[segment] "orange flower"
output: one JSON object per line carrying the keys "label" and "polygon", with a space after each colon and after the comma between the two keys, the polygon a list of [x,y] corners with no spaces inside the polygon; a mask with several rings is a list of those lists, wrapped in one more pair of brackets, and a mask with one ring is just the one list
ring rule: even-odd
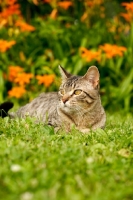
{"label": "orange flower", "polygon": [[23,85],[28,84],[29,83],[31,78],[33,78],[33,74],[29,73],[23,73],[25,72],[21,73],[18,73],[14,80],[14,83],[17,83],[22,86]]}
{"label": "orange flower", "polygon": [[103,3],[103,0],[86,0],[86,2],[85,2],[87,6],[92,7],[97,6],[95,5],[99,5]]}
{"label": "orange flower", "polygon": [[128,49],[127,48],[123,46],[120,46],[108,44],[107,43],[103,45],[100,45],[100,49],[102,49],[105,53],[107,58],[109,58],[109,59],[114,57],[117,56],[117,55],[122,57],[124,52]]}
{"label": "orange flower", "polygon": [[101,53],[100,51],[95,52],[97,51],[92,51],[87,49],[83,47],[80,48],[81,57],[86,59],[87,62],[89,62],[93,60],[95,60],[100,61],[100,57]]}
{"label": "orange flower", "polygon": [[133,16],[133,14],[131,13],[122,13],[120,14],[126,21],[130,22],[132,20]]}
{"label": "orange flower", "polygon": [[19,87],[14,87],[10,90],[8,92],[9,97],[14,97],[19,98],[23,96],[26,92],[25,88],[22,86],[17,86]]}
{"label": "orange flower", "polygon": [[20,27],[21,31],[34,31],[35,29],[36,28],[24,22],[18,20],[15,24],[15,26]]}
{"label": "orange flower", "polygon": [[33,78],[33,74],[29,73],[25,73],[23,69],[24,68],[22,68],[18,66],[9,66],[9,69],[8,80],[12,82],[17,83],[20,85],[24,85],[29,83],[31,78]]}
{"label": "orange flower", "polygon": [[85,11],[81,17],[81,20],[82,22],[86,20],[88,17],[88,13],[86,12]]}
{"label": "orange flower", "polygon": [[131,22],[133,19],[133,2],[127,3],[123,2],[122,5],[123,6],[125,6],[125,8],[127,11],[127,13],[121,13],[120,15],[125,18],[126,21]]}
{"label": "orange flower", "polygon": [[16,0],[6,0],[7,5],[12,5],[16,3],[18,1]]}
{"label": "orange flower", "polygon": [[8,80],[12,82],[13,82],[16,77],[17,77],[18,73],[23,72],[23,68],[22,68],[19,66],[9,66]]}
{"label": "orange flower", "polygon": [[3,10],[0,14],[0,18],[7,18],[12,15],[20,15],[21,13],[20,9],[20,5],[18,4],[13,4],[15,5],[11,5]]}
{"label": "orange flower", "polygon": [[58,6],[66,10],[71,6],[73,5],[72,2],[68,1],[66,1],[60,2],[62,1],[58,2]]}
{"label": "orange flower", "polygon": [[124,6],[126,10],[129,10],[133,12],[133,2],[128,3],[124,2],[120,5]]}
{"label": "orange flower", "polygon": [[8,41],[1,39],[0,42],[0,52],[4,52],[10,48],[15,44],[16,44],[16,41],[12,40],[13,41]]}
{"label": "orange flower", "polygon": [[38,5],[39,3],[39,1],[37,0],[32,0],[35,5]]}
{"label": "orange flower", "polygon": [[43,84],[47,87],[49,87],[53,82],[55,77],[52,73],[51,75],[46,75],[40,76],[42,75],[37,75],[36,78],[38,80],[38,84]]}
{"label": "orange flower", "polygon": [[55,9],[54,8],[50,14],[50,18],[55,19],[56,19],[58,11],[56,8]]}

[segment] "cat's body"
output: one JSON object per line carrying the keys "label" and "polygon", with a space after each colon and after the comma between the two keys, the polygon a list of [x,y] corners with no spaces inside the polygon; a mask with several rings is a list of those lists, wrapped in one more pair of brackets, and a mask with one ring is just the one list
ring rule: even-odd
{"label": "cat's body", "polygon": [[67,72],[61,67],[60,68],[61,73],[62,77],[62,83],[60,87],[59,92],[43,93],[32,101],[19,109],[14,113],[7,114],[12,118],[18,117],[22,118],[28,115],[32,117],[33,116],[37,118],[37,121],[42,121],[40,122],[46,123],[53,126],[58,129],[63,128],[68,132],[74,124],[76,128],[82,132],[89,132],[91,128],[93,130],[100,128],[104,128],[105,124],[106,118],[105,112],[101,104],[99,92],[99,74],[98,70],[95,66],[91,66],[85,75],[81,77],[72,75]]}

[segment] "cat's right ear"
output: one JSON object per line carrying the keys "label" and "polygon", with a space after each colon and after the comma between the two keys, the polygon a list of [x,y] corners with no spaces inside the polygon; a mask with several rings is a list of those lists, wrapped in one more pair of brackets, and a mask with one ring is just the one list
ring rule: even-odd
{"label": "cat's right ear", "polygon": [[66,78],[70,78],[72,75],[65,70],[60,64],[59,67],[59,68],[61,76],[63,81],[66,81],[68,79]]}
{"label": "cat's right ear", "polygon": [[83,77],[85,79],[91,83],[94,88],[98,88],[99,87],[99,83],[100,75],[97,67],[95,66],[91,66]]}

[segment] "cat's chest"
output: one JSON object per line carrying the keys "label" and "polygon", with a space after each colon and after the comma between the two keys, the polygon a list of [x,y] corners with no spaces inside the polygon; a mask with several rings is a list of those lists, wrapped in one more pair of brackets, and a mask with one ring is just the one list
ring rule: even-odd
{"label": "cat's chest", "polygon": [[94,119],[94,117],[89,115],[88,113],[82,114],[83,113],[78,113],[78,114],[74,116],[74,120],[75,124],[78,128],[90,128],[92,123],[93,123]]}
{"label": "cat's chest", "polygon": [[74,113],[67,115],[69,114],[66,114],[62,113],[64,114],[60,116],[61,122],[63,124],[67,127],[72,127],[70,126],[75,125],[78,129],[85,128],[90,128],[90,127],[94,120],[95,119],[87,114],[88,113],[83,114],[82,112],[77,112],[79,113]]}

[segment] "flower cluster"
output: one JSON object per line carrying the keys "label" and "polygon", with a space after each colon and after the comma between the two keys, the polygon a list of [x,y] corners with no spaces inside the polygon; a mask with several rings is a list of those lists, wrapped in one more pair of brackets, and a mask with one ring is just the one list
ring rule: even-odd
{"label": "flower cluster", "polygon": [[26,92],[25,88],[22,86],[16,86],[14,87],[10,90],[8,92],[9,97],[21,98]]}
{"label": "flower cluster", "polygon": [[114,57],[118,56],[122,57],[124,52],[127,50],[126,47],[122,46],[120,46],[109,44],[103,44],[105,45],[100,45],[100,47],[104,52],[106,56],[107,59],[110,59]]}
{"label": "flower cluster", "polygon": [[13,27],[15,32],[15,27],[19,27],[20,29],[20,31],[34,31],[35,29],[36,28],[32,26],[28,24],[27,24],[22,16],[22,13],[21,12],[19,2],[18,4],[17,0],[7,0],[3,2],[1,9],[2,9],[0,13],[0,27],[9,26],[10,28]]}
{"label": "flower cluster", "polygon": [[107,59],[111,59],[117,56],[118,56],[122,57],[124,52],[128,49],[127,48],[123,46],[119,46],[110,44],[105,43],[107,44],[101,45],[100,44],[98,51],[95,51],[89,50],[83,47],[80,48],[80,53],[82,58],[86,58],[84,59],[88,62],[90,62],[94,60],[101,61],[102,57],[101,59],[102,55],[102,51],[104,53]]}
{"label": "flower cluster", "polygon": [[96,15],[95,9],[97,8],[100,9],[100,13],[99,13],[100,15],[99,16],[100,18],[104,18],[105,16],[104,10],[105,10],[103,6],[103,0],[85,0],[83,1],[84,3],[84,7],[86,8],[85,11],[81,17],[81,21],[84,22],[88,21],[86,22],[88,22],[91,17]]}
{"label": "flower cluster", "polygon": [[8,92],[9,97],[14,97],[19,98],[23,96],[27,91],[26,90],[26,85],[28,85],[29,84],[31,79],[36,78],[38,80],[38,84],[44,84],[45,87],[48,87],[53,83],[54,79],[55,76],[53,74],[49,75],[42,75],[44,76],[39,75],[38,74],[35,78],[33,74],[24,72],[24,69],[19,66],[9,66],[8,80],[16,85],[10,90]]}
{"label": "flower cluster", "polygon": [[14,40],[8,41],[1,39],[0,42],[0,52],[5,52],[14,45],[16,44],[16,40],[15,42]]}
{"label": "flower cluster", "polygon": [[53,82],[55,77],[52,73],[51,75],[37,75],[36,78],[38,80],[38,84],[43,84],[47,87],[49,87]]}
{"label": "flower cluster", "polygon": [[16,16],[20,16],[21,15],[20,6],[17,2],[17,0],[10,0],[12,1],[8,0],[7,0],[2,8],[3,8],[1,13],[0,14],[0,21],[2,24],[4,20],[6,25],[7,24],[11,18],[11,16],[18,15]]}
{"label": "flower cluster", "polygon": [[74,4],[70,1],[64,1],[62,2],[61,0],[59,3],[58,1],[58,6],[66,10],[71,6]]}
{"label": "flower cluster", "polygon": [[24,69],[19,66],[11,66],[7,67],[9,68],[8,76],[8,80],[11,82],[13,82],[15,78],[16,78],[18,74],[24,71]]}
{"label": "flower cluster", "polygon": [[[5,27],[3,26],[8,27],[9,25],[9,30],[13,30],[15,33],[15,28],[19,28],[20,30],[20,32],[29,31],[27,32],[33,31],[36,29],[32,26],[26,23],[23,18],[20,10],[20,6],[17,2],[17,0],[7,0],[3,2],[1,9],[2,9],[0,13],[0,28]],[[9,41],[2,39],[0,39],[0,52],[4,53],[5,52],[13,46],[16,42],[15,40],[11,40]],[[12,27],[14,28],[11,28]]]}
{"label": "flower cluster", "polygon": [[86,61],[89,62],[93,60],[101,61],[100,60],[100,55],[101,55],[100,51],[95,51],[89,50],[83,47],[80,48],[80,53],[82,58],[85,58]]}
{"label": "flower cluster", "polygon": [[8,80],[13,83],[16,83],[17,85],[16,87],[16,85],[10,90],[8,92],[9,97],[14,97],[19,98],[23,96],[26,92],[25,85],[26,87],[26,84],[30,83],[30,79],[33,78],[33,74],[27,73],[24,72],[24,69],[19,66],[9,66]]}
{"label": "flower cluster", "polygon": [[16,27],[19,27],[22,32],[27,31],[34,31],[35,29],[36,28],[30,25],[25,22],[24,22],[21,20],[17,20],[15,24]]}
{"label": "flower cluster", "polygon": [[[130,62],[131,48],[133,45],[132,30],[133,14],[133,2],[122,2],[124,3],[116,2],[119,8],[123,6],[125,10],[125,13],[120,13],[120,9],[112,15],[107,11],[114,9],[109,7],[110,4],[112,6],[111,0],[106,7],[106,0],[83,0],[78,1],[70,0],[31,0],[24,4],[23,1],[17,0],[0,0],[0,56],[1,64],[0,75],[3,74],[2,81],[2,88],[0,92],[0,101],[3,101],[7,92],[9,97],[19,98],[25,100],[39,92],[51,90],[54,81],[54,88],[59,86],[58,81],[55,81],[55,73],[58,73],[57,65],[61,64],[65,67],[69,68],[71,72],[82,73],[82,69],[84,65],[95,64],[100,68],[107,66],[104,69],[107,75],[110,69],[120,73],[115,76],[111,75],[108,85],[109,89],[110,87],[112,79],[117,78],[121,72],[120,69],[125,73],[132,64]],[[106,91],[106,86],[103,87]],[[103,70],[102,77],[104,74]]]}
{"label": "flower cluster", "polygon": [[124,2],[123,1],[122,6],[124,6],[127,12],[125,13],[121,13],[121,15],[125,20],[129,22],[133,21],[133,2],[128,3]]}

